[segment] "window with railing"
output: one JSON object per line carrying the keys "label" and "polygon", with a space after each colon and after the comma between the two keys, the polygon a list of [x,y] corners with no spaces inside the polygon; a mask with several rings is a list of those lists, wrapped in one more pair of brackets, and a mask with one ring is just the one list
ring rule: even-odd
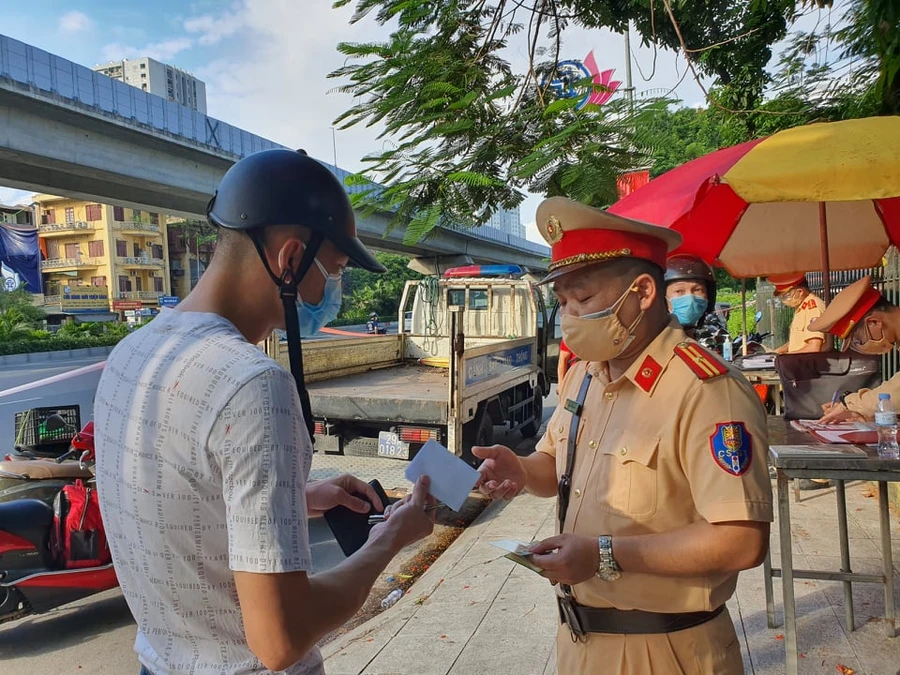
{"label": "window with railing", "polygon": [[120,257],[127,257],[127,242],[123,240],[116,240],[116,255]]}
{"label": "window with railing", "polygon": [[164,288],[163,279],[160,277],[154,277],[153,279],[154,291],[161,293],[164,292]]}
{"label": "window with railing", "polygon": [[86,220],[90,222],[94,222],[102,220],[102,206],[99,204],[88,204],[86,207]]}
{"label": "window with railing", "polygon": [[118,276],[118,284],[120,293],[131,292],[131,282],[129,277],[125,276]]}
{"label": "window with railing", "polygon": [[159,215],[158,213],[150,212],[149,215],[149,220],[152,225],[159,225]]}
{"label": "window with railing", "polygon": [[75,220],[75,213],[73,207],[66,207],[65,210],[65,224],[74,224]]}
{"label": "window with railing", "polygon": [[42,224],[56,224],[56,215],[54,209],[48,209],[43,212],[41,220],[42,220]]}
{"label": "window with railing", "polygon": [[158,260],[163,260],[163,249],[162,245],[152,244],[151,249],[152,258]]}

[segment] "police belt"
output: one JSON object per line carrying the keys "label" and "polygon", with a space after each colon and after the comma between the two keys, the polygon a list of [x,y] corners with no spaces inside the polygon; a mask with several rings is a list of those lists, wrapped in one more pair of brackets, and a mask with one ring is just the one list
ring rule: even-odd
{"label": "police belt", "polygon": [[595,608],[578,604],[571,597],[557,596],[561,622],[568,626],[574,639],[584,638],[588,633],[623,634],[656,634],[676,632],[701,625],[717,617],[725,609],[723,605],[714,610],[682,613],[660,613],[637,610],[621,610],[614,608]]}

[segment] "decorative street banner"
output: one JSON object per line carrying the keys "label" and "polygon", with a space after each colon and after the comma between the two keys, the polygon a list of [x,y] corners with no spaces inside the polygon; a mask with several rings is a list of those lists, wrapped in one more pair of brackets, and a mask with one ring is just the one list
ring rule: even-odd
{"label": "decorative street banner", "polygon": [[622,199],[641,187],[642,187],[650,182],[649,170],[639,170],[623,174],[617,178],[618,198]]}
{"label": "decorative street banner", "polygon": [[41,259],[38,241],[38,230],[34,228],[19,228],[0,223],[0,276],[0,289],[9,291],[14,290],[23,284],[30,293],[41,293],[40,259]]}
{"label": "decorative street banner", "polygon": [[[621,81],[612,81],[613,69],[600,72],[592,50],[583,61],[573,60],[560,61],[557,65],[553,79],[549,82],[549,86],[560,99],[581,98],[575,108],[579,110],[588,104],[603,105],[610,99],[621,84]],[[591,80],[593,87],[585,87],[583,83],[587,78]],[[545,78],[542,87],[547,84]]]}

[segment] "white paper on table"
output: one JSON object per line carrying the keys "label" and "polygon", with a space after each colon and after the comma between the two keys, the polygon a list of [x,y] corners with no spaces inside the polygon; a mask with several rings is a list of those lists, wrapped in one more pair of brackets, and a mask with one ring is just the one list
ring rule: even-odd
{"label": "white paper on table", "polygon": [[461,509],[479,477],[479,472],[435,441],[429,440],[418,452],[408,466],[405,473],[407,479],[414,483],[421,475],[428,475],[430,479],[430,494],[457,512]]}

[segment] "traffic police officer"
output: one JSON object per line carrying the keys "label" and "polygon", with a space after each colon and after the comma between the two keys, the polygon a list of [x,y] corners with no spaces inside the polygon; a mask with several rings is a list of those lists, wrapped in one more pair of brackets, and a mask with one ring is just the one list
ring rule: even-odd
{"label": "traffic police officer", "polygon": [[479,489],[492,497],[511,498],[523,489],[541,496],[558,498],[559,534],[532,546],[534,563],[556,585],[561,618],[557,646],[559,675],[599,672],[611,675],[698,673],[724,675],[744,673],[739,643],[724,603],[734,592],[739,571],[759,565],[767,554],[773,499],[766,466],[767,438],[765,414],[753,390],[742,377],[688,337],[666,308],[663,273],[667,254],[681,239],[674,231],[625,219],[558,196],[541,203],[536,223],[553,250],[549,276],[561,304],[563,334],[568,345],[580,358],[559,390],[560,403],[534,453],[522,459],[501,445],[473,449],[483,459]]}
{"label": "traffic police officer", "polygon": [[[900,340],[900,308],[890,303],[871,284],[870,277],[866,276],[850,285],[838,294],[820,317],[811,324],[810,329],[830,333],[842,340],[841,351],[851,349],[863,354],[877,355],[890,352]],[[839,403],[823,403],[824,416],[821,421],[829,423],[850,420],[872,420],[878,403],[878,393],[889,393],[893,401],[900,400],[900,373],[874,389],[866,389],[841,395]]]}
{"label": "traffic police officer", "polygon": [[781,298],[782,304],[795,310],[791,323],[788,342],[775,350],[777,354],[815,352],[823,351],[824,337],[822,332],[815,331],[810,328],[810,323],[819,318],[825,310],[825,304],[823,300],[810,291],[804,274],[771,275],[768,280],[774,285],[774,295]]}

